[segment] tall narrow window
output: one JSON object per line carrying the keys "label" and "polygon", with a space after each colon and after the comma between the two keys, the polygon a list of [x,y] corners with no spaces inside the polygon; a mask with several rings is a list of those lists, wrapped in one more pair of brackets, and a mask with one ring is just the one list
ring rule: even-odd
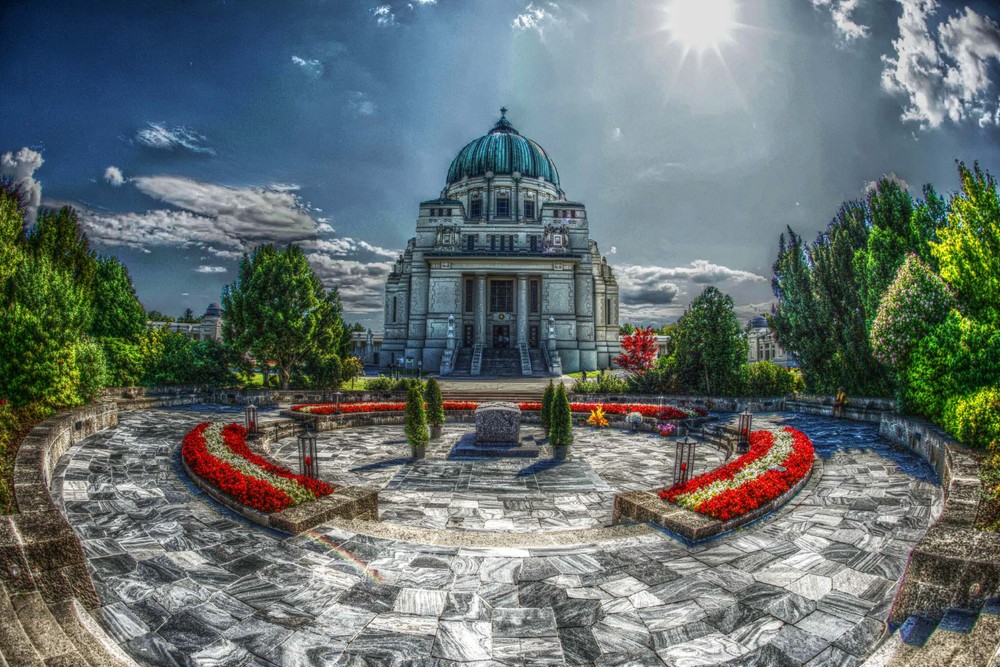
{"label": "tall narrow window", "polygon": [[538,248],[538,235],[529,235],[529,244],[531,252],[537,252]]}
{"label": "tall narrow window", "polygon": [[605,298],[605,324],[610,326],[612,317],[611,312],[611,303],[610,298]]}
{"label": "tall narrow window", "polygon": [[397,320],[397,298],[395,295],[392,300],[392,321],[395,323]]}
{"label": "tall narrow window", "polygon": [[490,234],[489,237],[490,251],[495,253],[496,249],[496,242],[497,238],[496,235],[495,235]]}
{"label": "tall narrow window", "polygon": [[472,199],[470,206],[470,218],[476,219],[482,217],[482,199]]}
{"label": "tall narrow window", "polygon": [[539,313],[539,280],[531,280],[529,283],[529,309],[531,313]]}
{"label": "tall narrow window", "polygon": [[534,219],[535,215],[535,201],[525,201],[524,204],[524,215],[523,213],[525,219]]}
{"label": "tall narrow window", "polygon": [[466,243],[467,251],[474,251],[476,247],[476,239],[477,235],[471,234],[466,237]]}
{"label": "tall narrow window", "polygon": [[501,195],[497,197],[496,206],[496,217],[510,217],[510,198],[506,195]]}
{"label": "tall narrow window", "polygon": [[508,313],[513,311],[514,282],[511,280],[492,280],[490,283],[490,312]]}
{"label": "tall narrow window", "polygon": [[474,310],[475,295],[474,288],[474,281],[468,278],[465,282],[465,298],[464,311],[471,314]]}

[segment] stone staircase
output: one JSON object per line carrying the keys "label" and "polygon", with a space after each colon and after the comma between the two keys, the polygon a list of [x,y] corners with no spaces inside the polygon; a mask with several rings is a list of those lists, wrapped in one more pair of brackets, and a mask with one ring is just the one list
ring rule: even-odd
{"label": "stone staircase", "polygon": [[529,349],[528,351],[531,363],[532,372],[532,376],[537,377],[548,377],[549,375],[548,369],[545,363],[543,354],[540,349]]}
{"label": "stone staircase", "polygon": [[887,655],[879,655],[883,651],[877,651],[863,664],[872,666],[903,667],[997,667],[1000,663],[1000,599],[992,598],[977,612],[953,609],[945,613],[939,622],[922,616],[910,616],[899,628],[897,632],[885,646]]}
{"label": "stone staircase", "polygon": [[513,348],[507,349],[500,349],[488,348],[483,350],[482,369],[481,375],[486,376],[521,376],[522,372],[521,361],[519,351]]}
{"label": "stone staircase", "polygon": [[5,586],[0,595],[0,665],[14,667],[50,667],[59,666],[90,667],[135,666],[135,662],[111,639],[83,607],[74,599],[49,606],[38,592],[9,595]]}
{"label": "stone staircase", "polygon": [[472,348],[460,348],[457,353],[455,361],[455,365],[452,372],[452,376],[469,376],[471,372],[473,352]]}

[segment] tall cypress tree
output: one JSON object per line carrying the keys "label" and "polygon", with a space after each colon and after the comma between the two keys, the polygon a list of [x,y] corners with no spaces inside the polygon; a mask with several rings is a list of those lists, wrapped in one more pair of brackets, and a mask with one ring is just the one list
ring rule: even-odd
{"label": "tall cypress tree", "polygon": [[553,380],[550,381],[544,392],[541,404],[540,418],[542,427],[548,437],[550,429],[553,401],[556,393]]}
{"label": "tall cypress tree", "polygon": [[560,383],[560,387],[556,388],[552,408],[550,431],[549,439],[552,446],[568,446],[573,442],[572,423],[572,416],[570,406],[564,384]]}
{"label": "tall cypress tree", "polygon": [[407,439],[413,448],[425,446],[429,440],[429,435],[427,427],[427,420],[423,398],[418,384],[414,383],[409,386],[407,400],[405,408],[405,431]]}

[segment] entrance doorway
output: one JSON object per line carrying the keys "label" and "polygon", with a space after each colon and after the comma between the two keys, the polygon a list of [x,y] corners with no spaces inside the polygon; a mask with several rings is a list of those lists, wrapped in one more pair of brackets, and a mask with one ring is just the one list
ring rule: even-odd
{"label": "entrance doorway", "polygon": [[474,326],[471,324],[465,324],[463,328],[463,347],[472,347],[474,343]]}
{"label": "entrance doorway", "polygon": [[505,349],[510,347],[510,329],[509,325],[496,325],[493,329],[493,347],[497,349]]}

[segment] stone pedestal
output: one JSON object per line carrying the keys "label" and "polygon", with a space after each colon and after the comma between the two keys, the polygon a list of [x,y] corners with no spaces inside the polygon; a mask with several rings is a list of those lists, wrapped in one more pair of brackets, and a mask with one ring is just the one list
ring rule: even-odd
{"label": "stone pedestal", "polygon": [[506,447],[517,446],[520,440],[520,430],[521,412],[516,404],[505,402],[490,402],[479,405],[475,412],[476,436],[476,445],[481,446],[502,446]]}

